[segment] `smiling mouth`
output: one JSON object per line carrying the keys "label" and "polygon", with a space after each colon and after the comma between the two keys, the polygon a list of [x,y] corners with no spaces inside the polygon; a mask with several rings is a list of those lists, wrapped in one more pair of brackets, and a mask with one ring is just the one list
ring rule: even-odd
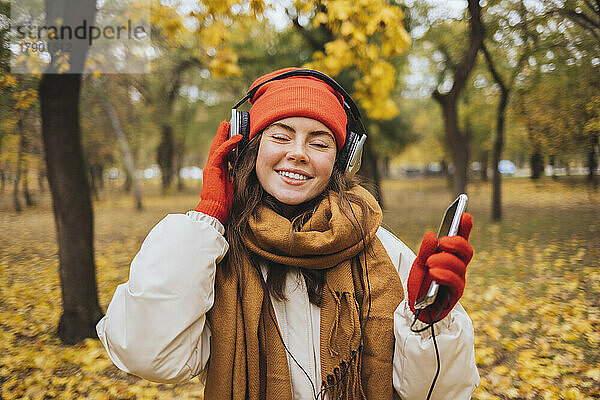
{"label": "smiling mouth", "polygon": [[308,180],[313,178],[311,177],[300,174],[286,171],[285,171],[276,171],[279,175],[284,176],[291,179],[300,180]]}

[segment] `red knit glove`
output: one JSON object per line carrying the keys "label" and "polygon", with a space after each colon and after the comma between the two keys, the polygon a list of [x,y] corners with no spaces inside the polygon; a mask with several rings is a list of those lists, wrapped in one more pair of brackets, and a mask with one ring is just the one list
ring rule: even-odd
{"label": "red knit glove", "polygon": [[227,221],[231,207],[233,191],[233,187],[229,174],[226,155],[240,142],[242,135],[236,135],[227,140],[230,127],[229,121],[222,121],[213,140],[206,165],[203,171],[203,186],[200,194],[201,200],[195,210],[217,218],[223,225]]}
{"label": "red knit glove", "polygon": [[473,225],[471,213],[464,213],[461,219],[457,236],[443,236],[439,240],[433,232],[427,232],[424,236],[417,257],[412,266],[407,283],[409,305],[414,314],[416,301],[428,291],[432,280],[434,280],[441,286],[435,302],[420,312],[418,319],[426,323],[443,319],[451,310],[461,297],[464,289],[466,268],[473,255],[473,250],[468,240]]}

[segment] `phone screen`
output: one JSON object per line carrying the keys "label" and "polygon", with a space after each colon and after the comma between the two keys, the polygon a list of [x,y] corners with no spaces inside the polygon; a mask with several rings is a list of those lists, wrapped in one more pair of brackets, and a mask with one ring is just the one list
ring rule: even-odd
{"label": "phone screen", "polygon": [[438,233],[438,238],[444,236],[453,236],[458,233],[458,229],[462,215],[465,210],[468,197],[464,194],[460,194],[457,198],[447,209],[445,213],[441,224]]}
{"label": "phone screen", "polygon": [[458,206],[458,198],[448,207],[441,223],[440,227],[438,231],[438,238],[442,236],[448,236],[450,232],[450,228],[455,214]]}

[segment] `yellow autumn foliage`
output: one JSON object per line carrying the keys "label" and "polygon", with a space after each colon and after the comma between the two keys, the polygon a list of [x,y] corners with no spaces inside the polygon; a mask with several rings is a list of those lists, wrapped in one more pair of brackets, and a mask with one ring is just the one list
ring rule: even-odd
{"label": "yellow autumn foliage", "polygon": [[186,38],[187,28],[184,27],[182,16],[178,14],[174,8],[164,5],[157,0],[152,1],[152,11],[150,15],[150,22],[154,28],[161,31],[160,40],[165,42],[165,45],[174,47],[181,46],[183,42]]}
{"label": "yellow autumn foliage", "polygon": [[[470,239],[475,249],[475,256],[468,269],[465,293],[461,301],[475,324],[476,358],[482,382],[473,399],[594,399],[600,396],[599,342],[600,322],[600,270],[597,238],[600,231],[600,194],[581,187],[552,183],[533,184],[527,180],[505,180],[505,220],[500,224],[489,223],[490,191],[488,185],[471,185],[469,209],[474,216],[475,226]],[[63,346],[54,335],[61,308],[55,228],[48,194],[33,193],[41,199],[37,208],[18,215],[12,212],[10,197],[5,193],[0,198],[0,399],[77,399],[153,399],[202,398],[202,385],[198,379],[179,385],[155,384],[123,373],[113,366],[98,340],[89,339],[75,346]],[[133,201],[126,196],[110,191],[101,194],[101,200],[95,204],[96,256],[100,304],[106,307],[117,285],[128,278],[128,266],[150,228],[168,213],[185,212],[196,203],[199,189],[190,186],[187,193],[161,198],[157,185],[144,186],[146,210],[140,213],[133,212]],[[450,199],[441,180],[385,181],[385,223],[415,250],[426,229],[436,230],[443,208]]]}
{"label": "yellow autumn foliage", "polygon": [[590,114],[591,118],[587,121],[584,127],[584,132],[591,134],[600,134],[600,96],[594,96],[591,100],[586,106],[586,111]]}
{"label": "yellow autumn foliage", "polygon": [[209,67],[212,74],[215,78],[220,78],[233,75],[237,75],[241,74],[241,70],[237,63],[237,56],[232,50],[228,49],[220,51],[210,62]]}
{"label": "yellow autumn foliage", "polygon": [[14,106],[16,110],[26,110],[30,108],[33,103],[37,100],[37,89],[26,89],[24,90],[13,93],[13,98],[15,102]]}
{"label": "yellow autumn foliage", "polygon": [[[20,139],[19,135],[5,135],[0,137],[0,145],[3,151],[0,155],[0,162],[6,167],[10,168],[14,170],[16,166],[18,158],[18,151]],[[17,117],[13,118],[8,118],[0,123],[0,129],[10,131],[13,129],[17,122]]]}
{"label": "yellow autumn foliage", "polygon": [[8,73],[4,73],[0,75],[0,88],[2,89],[6,89],[11,88],[17,86],[17,80],[15,76],[15,75]]}
{"label": "yellow autumn foliage", "polygon": [[353,95],[365,109],[369,117],[378,120],[391,119],[399,113],[398,108],[391,96],[397,80],[395,69],[388,60],[403,53],[410,43],[410,38],[403,24],[404,15],[401,9],[383,0],[366,1],[336,0],[319,1],[313,0],[297,0],[295,4],[299,11],[306,14],[313,10],[324,9],[328,12],[317,11],[312,21],[314,28],[324,24],[336,36],[334,40],[325,44],[325,52],[318,51],[313,54],[313,60],[304,66],[318,69],[334,77],[347,68],[355,67],[361,76],[355,81]]}

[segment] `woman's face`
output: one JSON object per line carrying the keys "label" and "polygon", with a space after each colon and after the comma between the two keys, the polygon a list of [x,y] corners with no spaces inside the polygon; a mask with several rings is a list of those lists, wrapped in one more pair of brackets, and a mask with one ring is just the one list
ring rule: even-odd
{"label": "woman's face", "polygon": [[291,117],[274,122],[263,131],[260,142],[256,163],[256,173],[259,181],[264,190],[281,202],[290,205],[297,205],[312,199],[324,191],[328,184],[333,171],[337,150],[333,133],[328,127],[319,121],[304,117]]}

